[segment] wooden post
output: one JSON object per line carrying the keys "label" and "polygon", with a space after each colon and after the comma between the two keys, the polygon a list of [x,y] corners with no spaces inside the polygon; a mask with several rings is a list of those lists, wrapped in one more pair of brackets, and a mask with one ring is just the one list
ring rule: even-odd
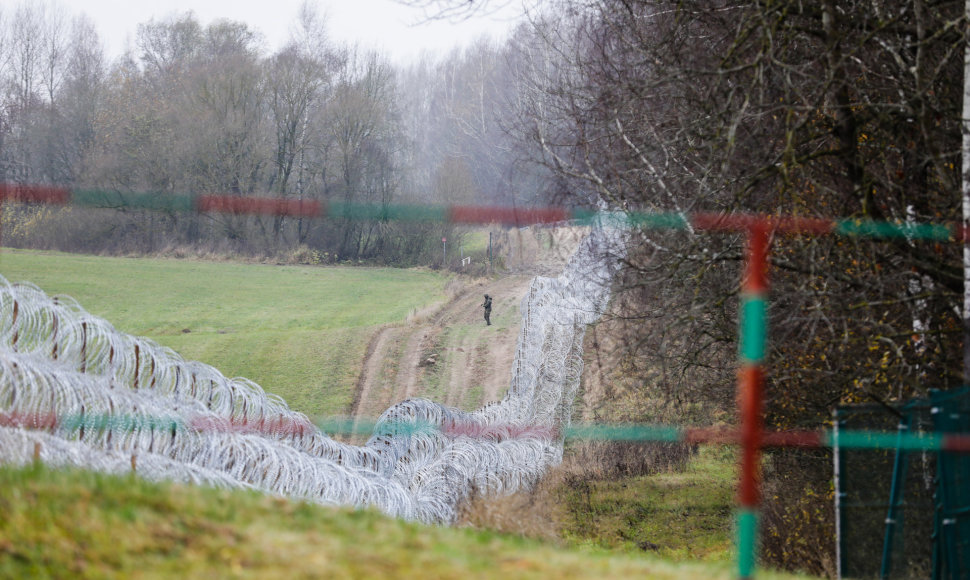
{"label": "wooden post", "polygon": [[140,358],[140,347],[138,342],[135,342],[134,349],[135,367],[134,372],[134,376],[132,384],[133,389],[139,389]]}
{"label": "wooden post", "polygon": [[82,332],[81,358],[80,373],[86,373],[87,345],[87,323],[83,321],[81,326]]}
{"label": "wooden post", "polygon": [[[58,338],[58,318],[55,309],[52,312],[52,348],[51,357],[53,360],[57,360],[58,354],[58,346],[57,342]],[[56,296],[52,301],[56,306],[58,302]]]}
{"label": "wooden post", "polygon": [[492,233],[493,232],[489,231],[488,254],[488,258],[487,275],[491,274],[492,270]]}
{"label": "wooden post", "polygon": [[17,327],[18,323],[19,309],[19,305],[18,301],[14,298],[13,305],[12,327],[13,329],[12,346],[12,350],[17,353],[17,344],[19,337],[19,330]]}

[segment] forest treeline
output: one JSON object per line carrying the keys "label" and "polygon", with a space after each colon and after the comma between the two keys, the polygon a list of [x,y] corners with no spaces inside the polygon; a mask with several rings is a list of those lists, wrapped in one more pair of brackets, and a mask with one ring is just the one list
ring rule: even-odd
{"label": "forest treeline", "polygon": [[[203,24],[190,12],[139,24],[128,52],[108,60],[95,26],[81,13],[72,16],[56,3],[23,2],[0,13],[0,78],[0,181],[167,195],[190,192],[373,204],[430,203],[531,204],[537,196],[538,166],[518,163],[518,152],[503,124],[514,85],[509,81],[508,48],[485,38],[464,49],[395,67],[383,54],[331,41],[325,21],[308,2],[295,17],[290,41],[274,51],[267,50],[257,29],[226,19]],[[8,206],[3,225],[4,243],[74,251],[107,252],[156,252],[192,246],[228,253],[271,255],[301,250],[325,261],[365,261],[399,265],[441,262],[440,237],[461,235],[446,225],[334,219],[326,220],[163,213],[121,208],[114,212]]]}
{"label": "forest treeline", "polygon": [[[92,26],[82,18],[67,22],[26,2],[3,14],[0,180],[171,194],[184,191],[379,203],[407,202],[548,203],[645,211],[716,211],[918,222],[961,222],[961,125],[967,22],[964,3],[953,0],[543,0],[506,40],[480,42],[460,51],[397,68],[379,55],[329,42],[324,22],[305,9],[291,43],[270,55],[260,48],[257,31],[227,20],[204,25],[187,15],[139,26],[132,53],[108,63]],[[830,426],[837,405],[870,402],[889,410],[914,397],[963,385],[962,248],[953,243],[803,235],[772,238],[766,418],[768,427],[813,429]],[[611,315],[595,329],[607,392],[597,419],[706,425],[734,422],[737,310],[745,236],[688,230],[636,232],[617,284]],[[448,225],[169,214],[120,210],[114,213],[22,207],[4,210],[4,242],[85,251],[157,251],[165,245],[208,244],[257,253],[301,246],[349,260],[365,259],[405,265],[429,258]],[[828,451],[772,451],[765,472],[764,560],[773,566],[835,574],[832,459]],[[487,6],[487,0],[410,0],[412,4],[442,8],[451,16]]]}
{"label": "forest treeline", "polygon": [[[707,0],[561,0],[552,2],[535,32],[557,56],[542,71],[530,113],[533,141],[539,143],[547,165],[567,184],[561,191],[603,198],[612,206],[647,211],[714,211],[910,222],[961,222],[961,128],[967,21],[964,2],[938,0],[711,1]],[[774,236],[772,242],[765,424],[772,429],[831,427],[836,406],[867,402],[882,409],[891,426],[898,421],[893,409],[934,389],[955,389],[964,384],[962,317],[964,270],[961,244],[918,241],[904,236],[883,240],[854,237]],[[704,424],[733,423],[737,359],[737,313],[745,236],[688,231],[640,231],[617,289],[613,320],[597,329],[600,345],[617,344],[615,364],[607,366],[602,419]],[[764,474],[763,558],[771,565],[834,576],[836,568],[832,455],[827,451],[770,451]],[[906,546],[913,577],[928,577],[929,543]],[[861,474],[859,462],[846,464],[850,477],[889,480],[890,472]],[[869,534],[880,538],[885,524],[877,514]],[[936,473],[923,461],[921,481],[932,481]]]}

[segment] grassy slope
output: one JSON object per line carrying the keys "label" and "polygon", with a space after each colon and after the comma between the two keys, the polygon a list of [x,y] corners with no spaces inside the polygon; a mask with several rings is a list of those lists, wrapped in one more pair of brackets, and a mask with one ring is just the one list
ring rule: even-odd
{"label": "grassy slope", "polygon": [[734,560],[732,528],[736,489],[736,459],[734,448],[705,446],[690,461],[685,471],[609,480],[590,480],[587,486],[564,486],[564,497],[567,516],[563,522],[563,534],[572,545],[592,545],[618,551],[648,550],[666,558],[679,561],[694,561],[729,562]]}
{"label": "grassy slope", "polygon": [[444,277],[435,273],[393,269],[337,268],[284,266],[155,259],[112,258],[4,249],[0,256],[0,274],[12,282],[27,280],[36,284],[49,294],[72,295],[88,312],[104,318],[123,331],[150,338],[175,349],[186,358],[210,364],[228,376],[244,376],[286,399],[290,406],[311,416],[341,414],[347,412],[368,340],[375,327],[385,323],[403,321],[411,310],[443,299]]}
{"label": "grassy slope", "polygon": [[[5,578],[359,578],[679,578],[732,578],[733,571],[728,564],[672,564],[648,556],[612,555],[588,551],[569,551],[532,541],[485,532],[425,526],[385,518],[373,512],[326,508],[250,493],[144,482],[140,479],[70,471],[54,471],[32,466],[20,469],[0,468],[0,575]],[[764,573],[759,578],[793,578],[787,575]]]}

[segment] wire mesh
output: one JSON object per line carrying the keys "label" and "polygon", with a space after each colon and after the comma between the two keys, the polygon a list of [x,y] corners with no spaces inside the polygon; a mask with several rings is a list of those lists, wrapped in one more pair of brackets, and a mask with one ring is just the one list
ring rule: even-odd
{"label": "wire mesh", "polygon": [[[837,491],[840,497],[842,576],[854,578],[929,578],[932,567],[933,496],[936,485],[937,454],[926,450],[843,448],[839,452],[841,464]],[[840,429],[872,429],[911,435],[931,431],[928,406],[914,404],[901,409],[889,408],[879,405],[858,405],[840,408],[838,416]]]}
{"label": "wire mesh", "polygon": [[[936,495],[937,520],[935,534],[938,544],[934,560],[940,578],[965,578],[970,576],[970,455],[943,451],[939,454],[938,489]],[[935,429],[946,433],[970,431],[970,389],[966,388],[955,392],[931,391],[931,407],[930,411]]]}

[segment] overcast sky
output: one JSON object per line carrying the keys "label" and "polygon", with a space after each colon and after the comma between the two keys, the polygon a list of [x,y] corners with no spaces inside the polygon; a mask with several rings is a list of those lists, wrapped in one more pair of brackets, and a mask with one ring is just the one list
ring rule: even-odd
{"label": "overcast sky", "polygon": [[[451,48],[471,41],[484,34],[501,37],[511,29],[522,10],[520,1],[498,0],[501,9],[492,14],[473,17],[457,22],[426,19],[422,12],[391,0],[312,0],[320,13],[328,16],[328,29],[333,39],[345,44],[357,42],[361,47],[382,50],[397,64],[403,64],[425,50],[444,52]],[[191,10],[204,26],[221,17],[245,22],[265,36],[270,50],[277,48],[285,41],[303,0],[53,0],[54,4],[74,14],[85,13],[94,21],[111,59],[122,54],[126,45],[133,45],[138,24],[154,19],[159,20]],[[8,14],[23,0],[0,0],[4,12]]]}

